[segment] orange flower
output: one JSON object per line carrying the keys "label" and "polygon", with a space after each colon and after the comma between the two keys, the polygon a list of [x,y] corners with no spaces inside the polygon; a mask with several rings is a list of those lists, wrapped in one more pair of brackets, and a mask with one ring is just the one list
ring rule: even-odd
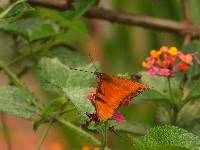
{"label": "orange flower", "polygon": [[98,147],[94,147],[92,148],[88,146],[84,146],[84,148],[83,146],[81,150],[100,150],[100,148]]}
{"label": "orange flower", "polygon": [[188,64],[191,64],[193,59],[192,55],[190,54],[184,54],[180,52],[179,54],[179,58],[184,62]]}
{"label": "orange flower", "polygon": [[150,54],[153,58],[157,58],[161,55],[161,51],[153,50],[151,50]]}
{"label": "orange flower", "polygon": [[163,52],[168,52],[168,47],[164,46],[163,45],[160,49],[160,50],[163,54]]}
{"label": "orange flower", "polygon": [[55,143],[51,145],[50,150],[64,150],[61,144],[57,143]]}

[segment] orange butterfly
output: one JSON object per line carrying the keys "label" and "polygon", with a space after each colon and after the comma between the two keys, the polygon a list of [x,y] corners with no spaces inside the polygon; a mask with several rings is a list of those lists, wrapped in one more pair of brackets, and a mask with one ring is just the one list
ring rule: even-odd
{"label": "orange butterfly", "polygon": [[95,73],[97,80],[97,85],[96,92],[94,96],[94,100],[92,102],[96,110],[96,115],[98,118],[99,122],[104,122],[111,118],[113,114],[121,105],[126,104],[134,97],[146,90],[150,89],[151,87],[145,84],[137,82],[123,78],[115,76],[110,76],[104,73],[96,72]]}

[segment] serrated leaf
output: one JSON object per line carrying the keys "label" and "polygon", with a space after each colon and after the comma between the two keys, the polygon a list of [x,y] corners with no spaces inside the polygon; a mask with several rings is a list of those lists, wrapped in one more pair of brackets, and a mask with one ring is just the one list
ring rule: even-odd
{"label": "serrated leaf", "polygon": [[[71,70],[66,66],[59,61],[58,59],[42,58],[39,63],[40,72],[40,78],[41,84],[44,88],[45,89],[49,91],[57,92],[60,94],[65,96],[71,100],[71,101],[75,106],[80,114],[81,118],[87,118],[86,116],[86,112],[93,113],[94,113],[94,108],[91,103],[87,98],[87,95],[90,88],[93,82],[95,77],[94,75],[90,73],[86,73],[82,71],[75,71]],[[84,67],[77,69],[80,69],[88,71],[94,71],[95,67],[94,69],[91,64]]]}
{"label": "serrated leaf", "polygon": [[0,111],[3,112],[20,117],[27,118],[31,118],[35,113],[36,109],[32,104],[33,98],[31,94],[24,91],[16,87],[12,86],[0,86]]}
{"label": "serrated leaf", "polygon": [[50,37],[55,36],[57,33],[51,24],[40,24],[42,25],[38,26],[35,28],[31,30],[30,39],[32,41],[38,40]]}
{"label": "serrated leaf", "polygon": [[200,147],[200,137],[197,136],[191,133],[186,130],[173,126],[169,126],[165,125],[166,126],[156,127],[149,130],[149,131],[139,143],[137,139],[135,143],[134,144],[136,145],[136,149],[150,149],[154,150],[161,149],[171,150],[175,149],[184,150],[188,149],[189,150],[198,150]]}

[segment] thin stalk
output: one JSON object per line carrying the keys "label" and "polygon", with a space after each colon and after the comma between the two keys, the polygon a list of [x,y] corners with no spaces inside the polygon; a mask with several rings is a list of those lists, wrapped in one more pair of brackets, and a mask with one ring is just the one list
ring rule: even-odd
{"label": "thin stalk", "polygon": [[168,84],[168,86],[170,94],[171,101],[175,100],[174,99],[173,92],[172,91],[171,84],[170,77],[167,78]]}
{"label": "thin stalk", "polygon": [[4,135],[7,147],[8,150],[12,150],[12,143],[9,130],[6,122],[5,115],[2,113],[0,114],[2,126],[3,135]]}
{"label": "thin stalk", "polygon": [[[172,111],[170,115],[171,124],[174,125],[176,124],[178,113],[178,108],[176,104],[171,104]],[[170,77],[167,78],[169,90],[171,99],[171,103],[172,102],[175,100],[174,97],[171,85],[171,82]]]}
{"label": "thin stalk", "polygon": [[106,147],[107,145],[107,122],[105,122],[104,125],[104,140],[103,147]]}
{"label": "thin stalk", "polygon": [[51,121],[47,126],[44,131],[40,140],[39,144],[37,146],[37,150],[41,150],[40,149],[46,138],[49,130],[51,127],[53,123],[53,121]]}
{"label": "thin stalk", "polygon": [[82,128],[78,127],[71,123],[72,122],[67,121],[61,117],[56,117],[55,119],[61,124],[67,127],[72,130],[77,132],[79,134],[85,137],[90,141],[96,145],[99,146],[101,145],[101,143],[97,138],[83,130]]}

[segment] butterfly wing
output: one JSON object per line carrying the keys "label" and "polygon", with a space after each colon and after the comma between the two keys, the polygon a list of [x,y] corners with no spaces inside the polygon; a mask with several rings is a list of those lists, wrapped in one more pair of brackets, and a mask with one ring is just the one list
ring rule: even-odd
{"label": "butterfly wing", "polygon": [[118,85],[118,86],[122,91],[122,95],[120,101],[121,99],[121,103],[125,103],[128,102],[134,97],[138,95],[144,91],[150,89],[151,89],[151,87],[145,84],[134,81],[119,77],[113,76],[112,79],[114,84]]}
{"label": "butterfly wing", "polygon": [[108,75],[106,75],[106,77],[107,78],[99,76],[102,78],[98,79],[98,85],[96,94],[95,99],[95,103],[94,103],[96,111],[96,114],[101,122],[103,122],[111,118],[113,114],[114,111],[119,108],[120,105],[126,103],[126,102],[131,100],[132,98],[145,90],[150,88],[150,87],[144,84],[133,81],[118,77],[113,76],[108,79]]}

